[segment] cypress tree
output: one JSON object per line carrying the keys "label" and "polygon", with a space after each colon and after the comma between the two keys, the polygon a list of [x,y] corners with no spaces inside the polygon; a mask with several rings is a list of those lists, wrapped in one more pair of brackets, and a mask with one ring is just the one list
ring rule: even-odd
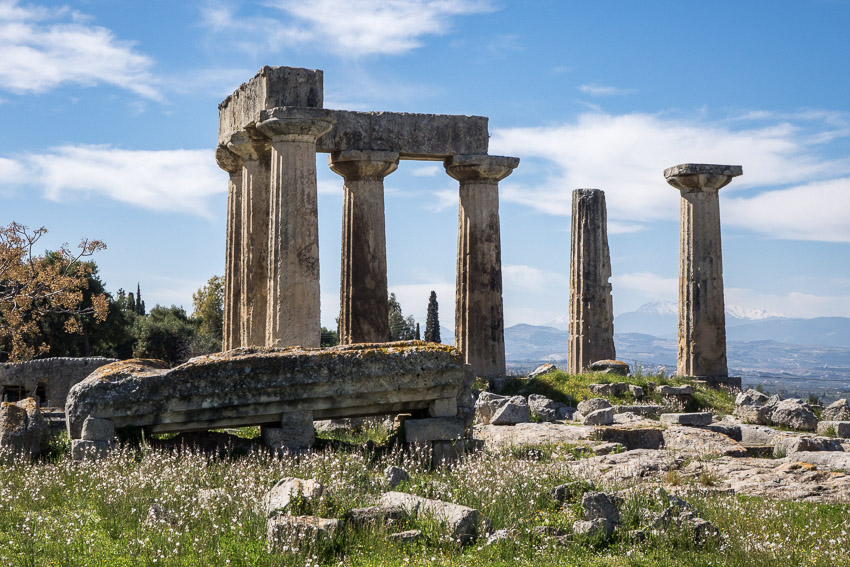
{"label": "cypress tree", "polygon": [[439,343],[441,342],[438,312],[438,304],[435,291],[432,290],[430,295],[427,313],[425,334],[424,341]]}
{"label": "cypress tree", "polygon": [[133,292],[129,292],[127,302],[127,306],[128,310],[135,313],[137,312],[135,298]]}
{"label": "cypress tree", "polygon": [[144,305],[141,298],[140,287],[139,283],[137,281],[136,304],[136,310],[137,314],[141,315],[145,315]]}
{"label": "cypress tree", "polygon": [[415,341],[416,339],[417,341],[421,340],[420,329],[420,325],[417,321],[416,326],[415,337]]}

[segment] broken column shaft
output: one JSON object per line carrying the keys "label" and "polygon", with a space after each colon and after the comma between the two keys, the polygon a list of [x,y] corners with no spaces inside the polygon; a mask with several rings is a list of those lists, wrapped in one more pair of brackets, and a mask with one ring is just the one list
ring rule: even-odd
{"label": "broken column shaft", "polygon": [[397,169],[399,156],[394,152],[352,150],[333,153],[329,158],[330,169],[344,177],[344,201],[343,205],[339,337],[341,344],[384,342],[389,339],[387,293],[387,267],[384,204],[384,178]]}
{"label": "broken column shaft", "polygon": [[607,232],[607,216],[604,192],[598,189],[575,189],[572,194],[570,273],[569,334],[567,372],[576,374],[587,371],[590,364],[596,361],[616,358],[613,336],[613,307],[610,282],[611,268]]}
{"label": "broken column shaft", "polygon": [[720,221],[718,191],[742,172],[742,166],[699,164],[681,164],[665,170],[664,175],[668,183],[681,191],[680,231],[678,353],[677,371],[680,376],[707,377],[728,377]]}
{"label": "broken column shaft", "polygon": [[475,375],[485,377],[503,376],[506,372],[504,334],[498,182],[508,176],[519,163],[519,158],[483,155],[456,155],[445,160],[445,168],[448,174],[460,182],[455,327],[455,346],[463,352],[466,364],[470,364]]}
{"label": "broken column shaft", "polygon": [[226,255],[224,280],[223,323],[223,331],[222,350],[229,350],[241,346],[241,286],[239,273],[241,269],[241,208],[242,168],[241,160],[235,153],[220,145],[216,150],[216,160],[219,166],[229,173],[227,209]]}

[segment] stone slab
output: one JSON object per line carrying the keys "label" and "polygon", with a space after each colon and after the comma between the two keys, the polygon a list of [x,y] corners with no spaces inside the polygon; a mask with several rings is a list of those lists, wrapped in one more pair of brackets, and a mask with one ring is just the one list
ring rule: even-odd
{"label": "stone slab", "polygon": [[695,413],[671,413],[661,414],[660,419],[661,423],[672,425],[678,425],[698,427],[710,425],[712,422],[713,417],[711,412],[699,412]]}
{"label": "stone slab", "polygon": [[561,424],[545,423],[523,423],[512,426],[482,425],[475,426],[473,434],[474,438],[483,441],[487,449],[497,449],[515,446],[537,445],[544,444],[578,444],[591,441],[594,435],[595,427]]}
{"label": "stone slab", "polygon": [[704,429],[678,425],[671,425],[663,431],[664,447],[669,450],[676,450],[682,454],[698,456],[719,455],[739,457],[747,456],[747,449],[742,445],[724,434]]}
{"label": "stone slab", "polygon": [[113,421],[106,419],[93,418],[89,417],[83,423],[81,439],[85,440],[100,441],[109,441],[115,436],[115,427]]}
{"label": "stone slab", "polygon": [[664,174],[665,178],[669,178],[684,175],[721,175],[733,177],[743,175],[742,166],[738,165],[697,164],[692,164],[681,164],[665,169]]}
{"label": "stone slab", "polygon": [[463,419],[458,417],[452,418],[441,418],[407,419],[404,424],[405,430],[405,441],[409,443],[425,443],[433,441],[447,441],[456,440],[462,438],[464,434],[464,426]]}
{"label": "stone slab", "polygon": [[837,437],[842,438],[850,438],[850,421],[820,421],[817,426],[817,433],[820,435],[824,435],[831,429],[833,434]]}

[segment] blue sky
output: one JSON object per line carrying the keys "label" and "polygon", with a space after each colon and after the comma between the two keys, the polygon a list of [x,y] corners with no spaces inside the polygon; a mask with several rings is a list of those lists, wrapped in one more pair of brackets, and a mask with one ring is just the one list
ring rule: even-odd
{"label": "blue sky", "polygon": [[[89,0],[54,2],[0,1],[0,221],[48,227],[45,247],[89,237],[105,240],[109,248],[95,257],[108,290],[141,288],[147,304],[191,305],[191,294],[212,275],[223,274],[227,175],[214,164],[218,103],[265,64],[324,69],[326,108],[484,115],[490,117],[490,154],[520,156],[521,164],[500,186],[506,324],[544,323],[568,313],[570,192],[577,187],[605,189],[608,207],[615,313],[630,311],[651,300],[675,300],[678,254],[678,193],[663,180],[663,169],[682,162],[741,164],[745,173],[720,192],[727,304],[799,317],[850,316],[850,41],[850,2],[845,0],[749,1],[508,1],[484,0],[147,1]],[[457,185],[437,163],[406,161],[385,180],[389,283],[407,313],[424,322],[429,290],[437,290],[443,326],[452,325],[457,217]],[[322,322],[331,327],[338,310],[342,179],[327,168],[327,156],[319,154],[318,161],[322,304]]]}

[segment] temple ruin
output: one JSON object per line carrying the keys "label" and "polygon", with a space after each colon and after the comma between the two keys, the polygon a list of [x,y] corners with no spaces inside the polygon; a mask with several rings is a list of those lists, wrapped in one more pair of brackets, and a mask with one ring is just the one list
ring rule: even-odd
{"label": "temple ruin", "polygon": [[361,112],[323,109],[323,71],[286,67],[263,67],[256,76],[241,86],[219,106],[218,164],[230,174],[228,194],[224,350],[245,346],[320,346],[320,325],[318,225],[315,152],[329,154],[329,167],[343,178],[344,199],[340,297],[340,340],[344,344],[387,340],[387,287],[383,179],[397,169],[399,160],[443,161],[447,174],[459,181],[460,204],[459,211],[455,341],[477,376],[505,375],[504,333],[498,195],[498,182],[513,171],[520,159],[488,155],[488,121],[486,117],[384,112]]}

